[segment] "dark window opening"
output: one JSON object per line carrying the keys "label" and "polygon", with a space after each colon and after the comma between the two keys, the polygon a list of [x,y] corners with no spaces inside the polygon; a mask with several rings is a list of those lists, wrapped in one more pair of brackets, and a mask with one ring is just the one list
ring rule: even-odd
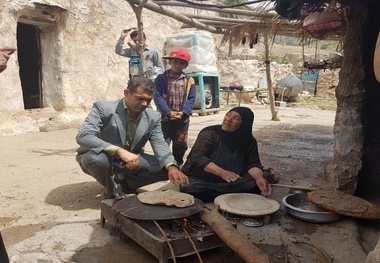
{"label": "dark window opening", "polygon": [[27,109],[42,108],[42,100],[41,77],[41,61],[40,38],[40,31],[38,27],[26,24],[18,23],[17,30],[17,47],[19,66],[19,72],[23,94],[24,108]]}

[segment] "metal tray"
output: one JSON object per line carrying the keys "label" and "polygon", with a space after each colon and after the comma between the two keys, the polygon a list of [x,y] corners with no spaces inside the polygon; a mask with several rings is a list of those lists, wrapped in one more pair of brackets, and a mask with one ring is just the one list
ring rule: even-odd
{"label": "metal tray", "polygon": [[135,194],[126,198],[116,203],[114,207],[116,211],[128,218],[143,220],[168,220],[191,216],[201,211],[204,205],[202,201],[194,197],[195,203],[191,206],[182,208],[165,206],[166,205],[150,205],[142,203]]}
{"label": "metal tray", "polygon": [[282,200],[283,205],[284,204],[286,212],[291,216],[298,219],[310,222],[317,223],[329,223],[336,222],[344,218],[344,216],[336,213],[326,211],[314,205],[308,201],[306,193],[296,193],[285,196]]}

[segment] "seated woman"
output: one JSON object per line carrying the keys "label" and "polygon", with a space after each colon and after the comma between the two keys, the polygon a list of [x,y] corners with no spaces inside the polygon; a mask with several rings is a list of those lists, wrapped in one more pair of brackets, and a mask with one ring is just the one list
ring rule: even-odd
{"label": "seated woman", "polygon": [[271,186],[263,176],[263,170],[259,157],[256,139],[252,136],[252,129],[254,118],[254,114],[249,108],[243,107],[235,107],[226,114],[221,125],[210,126],[203,129],[199,134],[191,150],[183,167],[183,171],[189,178],[189,184],[180,187],[180,191],[191,195],[205,202],[212,202],[216,196],[228,193],[251,193],[260,194],[264,196],[269,196],[272,191]]}

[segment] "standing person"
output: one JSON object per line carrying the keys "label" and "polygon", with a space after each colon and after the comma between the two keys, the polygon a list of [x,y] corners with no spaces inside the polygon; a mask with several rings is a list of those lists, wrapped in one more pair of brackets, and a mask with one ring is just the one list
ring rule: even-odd
{"label": "standing person", "polygon": [[[153,98],[154,84],[147,77],[135,77],[129,81],[128,86],[124,91],[124,98],[113,102],[95,102],[91,111],[80,128],[76,138],[78,144],[80,145],[76,159],[83,171],[93,177],[106,187],[105,194],[106,198],[114,198],[119,197],[114,180],[121,185],[123,191],[127,193],[134,192],[139,187],[160,181],[169,179],[175,185],[188,183],[188,178],[178,168],[174,158],[170,151],[168,146],[163,137],[160,121],[160,114],[148,106]],[[149,139],[155,155],[144,154],[144,147]]]}
{"label": "standing person", "polygon": [[[11,54],[18,49],[11,47],[3,46],[1,47],[0,48],[0,73],[4,71],[7,67],[7,63],[10,57],[10,53]],[[5,263],[9,263],[9,259],[3,240],[1,233],[0,231],[0,262]]]}
{"label": "standing person", "polygon": [[[139,44],[139,32],[137,28],[131,28],[129,29],[125,29],[121,31],[121,35],[116,44],[115,49],[116,54],[127,57],[137,56],[136,52],[131,48],[127,48],[123,49],[124,45],[125,38],[130,31],[130,37],[133,42],[137,45]],[[159,52],[155,49],[149,47],[146,43],[146,36],[143,32],[143,41],[142,45],[143,54],[142,59],[145,60],[147,69],[153,69],[154,67],[158,67],[163,68],[163,67]]]}
{"label": "standing person", "polygon": [[17,50],[16,48],[6,46],[2,46],[1,48],[0,46],[0,72],[3,72],[7,67],[7,63],[9,59],[11,54]]}
{"label": "standing person", "polygon": [[269,196],[272,191],[271,186],[267,180],[263,177],[263,168],[260,161],[258,151],[257,142],[252,133],[252,129],[254,118],[254,114],[249,108],[243,107],[235,107],[226,114],[221,125],[210,126],[203,129],[199,134],[183,167],[183,171],[189,176],[191,182],[187,185],[181,186],[180,191],[190,194],[205,202],[211,202],[216,197],[223,194],[232,193],[251,193],[260,194],[264,196]]}
{"label": "standing person", "polygon": [[187,144],[190,115],[193,109],[196,96],[196,86],[193,78],[182,71],[187,67],[191,57],[189,52],[181,49],[173,50],[168,56],[163,57],[164,59],[168,59],[171,68],[158,76],[155,81],[155,90],[154,101],[158,111],[160,111],[162,115],[162,128],[165,140],[168,144],[173,143],[172,147],[172,151],[175,159],[180,166],[183,162],[183,158],[188,146]]}

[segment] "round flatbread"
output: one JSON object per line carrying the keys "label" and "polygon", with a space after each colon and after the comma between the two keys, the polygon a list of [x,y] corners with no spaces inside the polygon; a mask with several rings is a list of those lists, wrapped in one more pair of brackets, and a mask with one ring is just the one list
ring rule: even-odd
{"label": "round flatbread", "polygon": [[245,216],[262,216],[274,213],[281,207],[278,202],[272,199],[258,195],[254,194],[244,193],[232,193],[230,194],[226,194],[216,197],[214,201],[215,205],[219,205],[220,209],[232,214],[240,215]]}
{"label": "round flatbread", "polygon": [[380,208],[374,204],[363,199],[355,196],[338,191],[332,190],[318,190],[311,192],[307,193],[307,197],[310,202],[328,211],[337,213],[348,216],[364,219],[380,219]]}
{"label": "round flatbread", "polygon": [[140,201],[141,202],[145,204],[156,205],[160,205],[180,207],[187,207],[192,206],[195,202],[194,197],[191,195],[171,190],[167,190],[165,191],[156,191],[144,192],[137,195],[137,197]]}

